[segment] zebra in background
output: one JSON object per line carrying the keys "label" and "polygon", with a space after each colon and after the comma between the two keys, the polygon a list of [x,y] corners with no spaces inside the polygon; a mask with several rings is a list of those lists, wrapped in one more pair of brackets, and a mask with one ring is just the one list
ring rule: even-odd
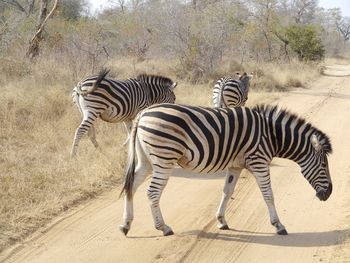
{"label": "zebra in background", "polygon": [[274,106],[257,106],[252,109],[243,107],[227,108],[212,108],[195,107],[172,104],[153,105],[141,113],[134,123],[129,144],[129,154],[124,183],[121,194],[126,192],[123,220],[120,230],[126,235],[130,228],[133,217],[133,197],[137,188],[144,180],[147,175],[152,172],[150,183],[147,192],[156,229],[163,231],[163,235],[172,235],[173,231],[164,221],[159,205],[161,195],[176,164],[187,170],[199,173],[207,173],[227,170],[222,197],[216,216],[219,229],[228,229],[228,225],[225,219],[225,212],[228,201],[233,193],[236,183],[243,168],[248,169],[255,177],[269,211],[271,225],[276,227],[277,234],[287,235],[286,229],[280,221],[275,207],[273,193],[271,187],[269,165],[273,157],[287,158],[299,164],[302,174],[316,191],[316,196],[322,201],[326,201],[332,192],[332,185],[326,156],[332,152],[330,140],[324,133],[295,115]]}
{"label": "zebra in background", "polygon": [[233,107],[244,106],[248,98],[248,94],[251,80],[254,75],[249,75],[245,73],[241,76],[238,72],[237,75],[239,78],[238,80],[230,77],[224,77],[218,80],[214,86],[213,93],[213,99],[214,107]]}
{"label": "zebra in background", "polygon": [[139,111],[151,105],[159,103],[175,103],[175,95],[173,91],[177,83],[166,77],[142,74],[137,77],[123,81],[106,78],[110,70],[104,69],[97,76],[89,77],[80,81],[74,89],[72,95],[74,101],[82,115],[83,119],[76,131],[71,152],[71,156],[75,156],[77,151],[78,145],[81,138],[87,132],[90,139],[96,148],[98,147],[95,134],[94,123],[99,118],[107,122],[115,123],[123,121],[128,131],[128,138],[132,121]]}

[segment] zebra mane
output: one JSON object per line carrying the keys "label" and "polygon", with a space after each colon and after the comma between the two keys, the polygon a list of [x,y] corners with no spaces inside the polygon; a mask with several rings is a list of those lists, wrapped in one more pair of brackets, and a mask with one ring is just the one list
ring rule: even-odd
{"label": "zebra mane", "polygon": [[155,82],[161,85],[164,85],[169,86],[173,85],[173,81],[170,78],[162,76],[157,75],[141,74],[137,76],[136,79],[138,81],[149,84]]}
{"label": "zebra mane", "polygon": [[300,117],[295,114],[288,111],[289,110],[279,108],[277,105],[274,106],[262,104],[261,105],[257,105],[251,109],[263,115],[268,118],[272,117],[275,120],[279,118],[281,116],[287,116],[291,119],[296,121],[303,126],[306,126],[306,129],[311,129],[317,136],[319,140],[323,150],[327,155],[331,153],[332,153],[332,146],[329,137],[323,132],[304,119]]}

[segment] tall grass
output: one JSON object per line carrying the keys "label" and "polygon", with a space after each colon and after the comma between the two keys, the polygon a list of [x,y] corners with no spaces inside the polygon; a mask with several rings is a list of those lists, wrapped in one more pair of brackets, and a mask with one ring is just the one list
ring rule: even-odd
{"label": "tall grass", "polygon": [[[120,183],[125,159],[127,154],[126,147],[121,147],[127,135],[122,124],[108,124],[99,120],[96,126],[97,139],[101,146],[101,151],[95,149],[90,141],[86,139],[81,141],[76,159],[70,159],[69,155],[74,133],[81,120],[80,113],[72,103],[71,91],[76,83],[70,71],[53,61],[41,61],[34,65],[23,63],[14,64],[10,61],[2,60],[0,78],[1,87],[0,106],[0,250],[22,239],[59,213],[68,209],[78,202],[95,196],[105,190],[116,186]],[[109,65],[115,78],[122,79],[144,72],[168,76],[179,83],[176,92],[178,103],[196,105],[211,106],[212,84],[215,78],[197,85],[192,85],[178,78],[176,68],[177,64],[172,61],[162,60],[149,60],[139,63],[129,59],[111,61]],[[278,93],[267,92],[287,83],[302,81],[316,73],[309,68],[305,69],[301,64],[287,66],[271,64],[267,65],[247,65],[244,69],[257,72],[249,96],[248,106],[258,103],[269,103],[279,97]],[[221,74],[228,75],[234,73],[232,69],[223,69]],[[290,81],[297,76],[297,81]]]}
{"label": "tall grass", "polygon": [[121,146],[126,137],[122,125],[116,125],[99,122],[97,126],[97,135],[102,147],[102,152],[95,150],[89,141],[83,139],[77,159],[71,160],[69,155],[74,133],[81,120],[80,114],[73,104],[70,95],[73,84],[58,77],[45,77],[45,71],[39,70],[35,69],[30,76],[9,82],[1,88],[0,105],[0,238],[0,250],[9,244],[19,240],[57,214],[80,200],[94,196],[103,190],[114,186],[118,184],[123,166],[126,150]]}

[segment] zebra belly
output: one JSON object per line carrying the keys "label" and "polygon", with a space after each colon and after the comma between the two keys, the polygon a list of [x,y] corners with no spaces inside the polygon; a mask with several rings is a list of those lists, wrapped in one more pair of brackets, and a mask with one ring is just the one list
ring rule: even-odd
{"label": "zebra belly", "polygon": [[[182,157],[178,160],[178,163],[183,169],[191,171],[197,173],[201,174],[205,174],[217,172],[222,171],[226,169],[231,167],[240,168],[245,168],[245,157],[243,153],[238,155],[234,159],[230,160],[224,165],[219,165],[221,160],[218,162],[215,160],[208,164],[203,162],[203,163],[198,165],[197,163],[193,162],[190,161],[191,157],[190,158],[190,154],[187,153]],[[205,165],[204,169],[203,165]]]}

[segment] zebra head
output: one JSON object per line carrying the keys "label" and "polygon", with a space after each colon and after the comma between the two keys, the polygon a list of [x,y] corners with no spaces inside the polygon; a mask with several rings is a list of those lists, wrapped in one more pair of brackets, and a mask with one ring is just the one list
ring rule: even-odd
{"label": "zebra head", "polygon": [[316,192],[316,196],[322,201],[326,201],[332,193],[332,183],[329,171],[328,160],[327,155],[332,152],[332,148],[328,137],[320,131],[315,131],[309,139],[310,143],[310,147],[308,147],[308,153],[304,159],[300,164],[302,173],[309,182]]}
{"label": "zebra head", "polygon": [[237,77],[238,75],[239,79],[243,85],[242,86],[242,87],[245,91],[247,95],[248,94],[250,85],[250,81],[252,80],[253,76],[253,74],[252,73],[248,75],[245,71],[241,76],[238,72]]}
{"label": "zebra head", "polygon": [[242,75],[238,72],[236,74],[240,82],[240,86],[243,91],[244,91],[245,97],[245,103],[248,99],[248,94],[250,86],[250,81],[252,80],[253,76],[253,71],[251,74],[247,74],[245,71]]}
{"label": "zebra head", "polygon": [[149,89],[151,96],[150,100],[151,104],[160,103],[175,103],[176,97],[174,93],[174,89],[177,85],[177,83],[172,81],[171,79],[166,77],[153,75],[142,74],[137,77],[137,81],[139,81],[141,85],[148,89]]}

